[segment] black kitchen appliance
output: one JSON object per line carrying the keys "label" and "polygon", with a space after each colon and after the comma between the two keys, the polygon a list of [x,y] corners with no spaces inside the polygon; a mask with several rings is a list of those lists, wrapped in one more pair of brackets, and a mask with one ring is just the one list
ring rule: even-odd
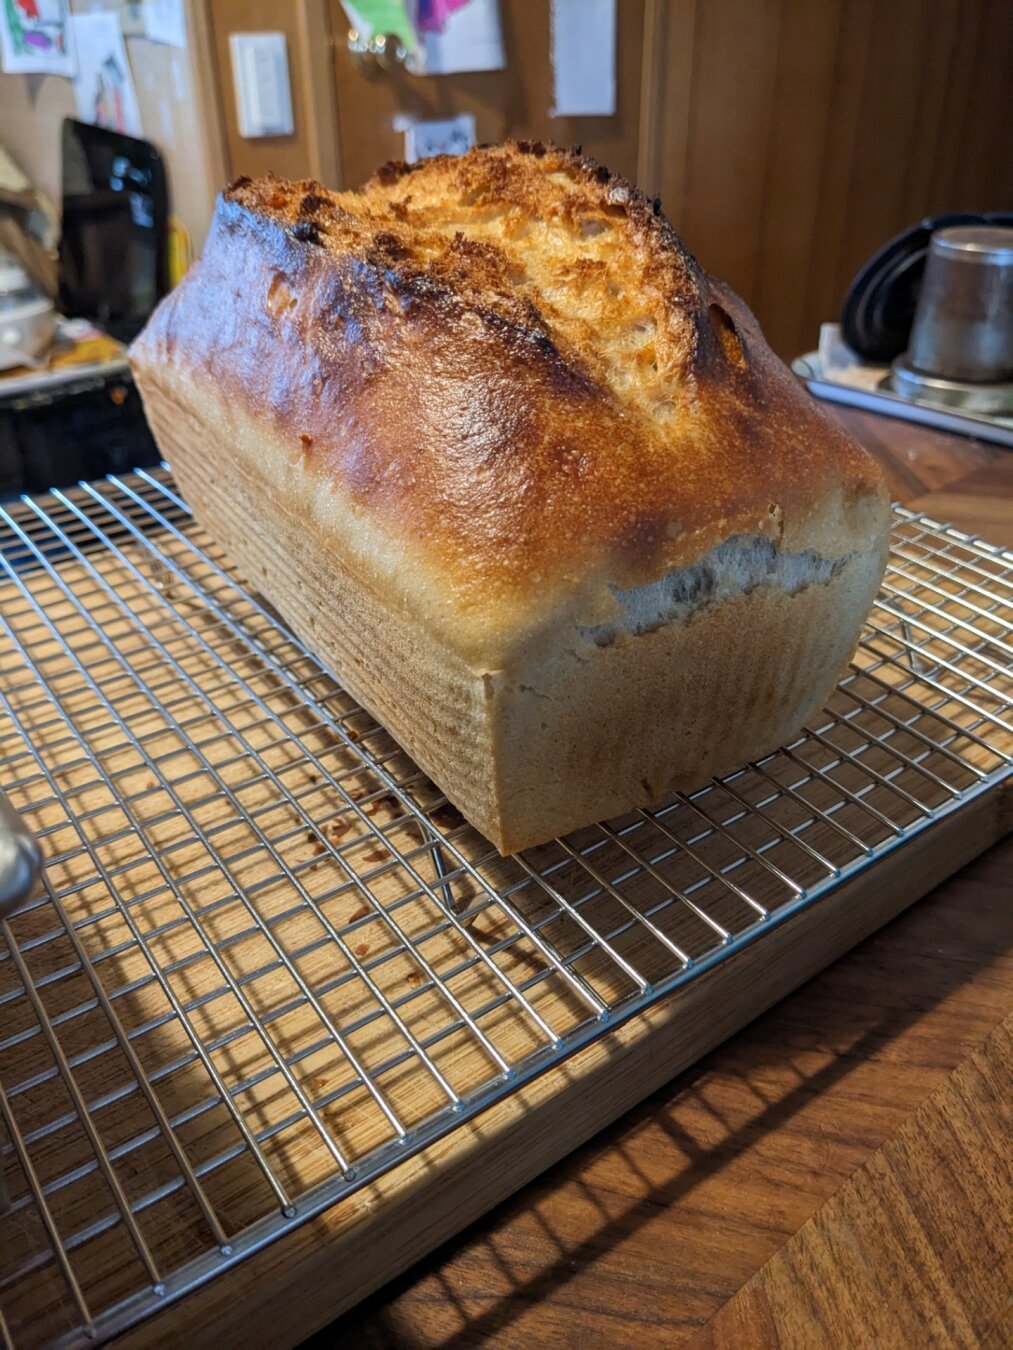
{"label": "black kitchen appliance", "polygon": [[114,337],[127,342],[138,333],[158,301],[168,290],[167,257],[168,192],[164,165],[158,150],[150,142],[68,118],[62,128],[63,198],[59,265],[61,310],[65,315],[91,319]]}

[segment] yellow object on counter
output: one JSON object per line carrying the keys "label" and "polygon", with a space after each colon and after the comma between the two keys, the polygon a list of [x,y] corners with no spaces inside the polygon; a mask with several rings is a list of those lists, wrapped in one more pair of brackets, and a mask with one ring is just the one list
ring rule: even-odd
{"label": "yellow object on counter", "polygon": [[174,288],[186,273],[192,262],[192,247],[190,234],[176,217],[170,217],[168,223],[167,246],[168,280],[170,288]]}

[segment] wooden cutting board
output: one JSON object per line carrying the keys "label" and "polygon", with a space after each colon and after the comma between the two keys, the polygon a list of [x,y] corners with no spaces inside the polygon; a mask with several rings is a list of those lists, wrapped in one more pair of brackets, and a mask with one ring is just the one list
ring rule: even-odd
{"label": "wooden cutting board", "polygon": [[749,1346],[895,1344],[934,1343],[965,1347],[1009,1343],[1013,1322],[1010,1294],[1013,1264],[1008,1218],[1013,1192],[1013,1159],[1010,1148],[1010,1085],[1013,1080],[1013,1017],[1011,1013],[898,1130],[716,1315],[692,1345],[694,1350],[741,1350]]}
{"label": "wooden cutting board", "polygon": [[140,1347],[165,1340],[196,1346],[248,1342],[293,1344],[329,1321],[484,1213],[790,992],[1008,832],[1012,825],[1013,792],[990,793],[810,909],[787,921],[764,942],[746,949],[660,1005],[635,1019],[395,1171],[124,1338],[123,1343]]}
{"label": "wooden cutting board", "polygon": [[[150,1283],[143,1270],[170,1270],[192,1256],[204,1227],[169,1144],[191,1159],[230,1235],[264,1215],[266,1176],[234,1141],[237,1115],[257,1132],[275,1184],[297,1198],[335,1170],[335,1155],[292,1099],[310,1102],[340,1148],[351,1139],[363,1155],[386,1131],[367,1095],[341,1096],[352,1072],[330,1039],[317,1045],[326,996],[293,999],[295,974],[317,991],[334,978],[339,947],[354,973],[340,986],[342,1022],[363,1065],[390,1062],[391,1025],[370,1015],[366,974],[413,1014],[420,1038],[439,1028],[421,969],[391,939],[380,909],[420,938],[433,916],[425,894],[406,882],[403,858],[420,848],[417,827],[356,757],[361,736],[393,775],[428,800],[405,758],[279,631],[271,615],[252,610],[229,578],[190,556],[186,533],[160,539],[168,562],[153,563],[121,521],[103,554],[46,556],[0,590],[1,728],[12,799],[44,839],[52,904],[35,904],[5,927],[9,955],[0,964],[0,1080],[9,1095],[5,1157],[14,1214],[0,1221],[0,1291],[8,1323],[31,1345],[71,1330],[75,1316],[31,1201],[29,1178],[11,1160],[10,1141],[27,1151],[61,1234],[77,1234],[67,1261],[93,1307],[107,1306]],[[785,995],[998,839],[1009,826],[1010,794],[997,782],[733,955],[373,1182],[190,1292],[123,1337],[135,1343],[295,1342],[416,1260]],[[489,1007],[483,1027],[519,1063],[531,1033],[513,1007],[495,1003],[498,958],[516,988],[543,974],[534,949],[514,940],[509,911],[487,905],[464,933],[446,925],[425,943],[434,970],[472,953],[457,990],[463,1005]],[[389,1099],[406,1120],[435,1109],[413,1075],[388,1076]],[[611,1005],[624,995],[622,972],[592,950],[581,974]],[[575,1025],[573,988],[549,982],[539,1009],[557,1025]],[[890,748],[870,741],[865,802],[882,800]],[[309,681],[341,738],[276,675],[279,667]],[[463,1082],[480,1071],[475,1045],[458,1043],[440,1065]],[[971,731],[960,752],[967,764],[991,771],[997,755]],[[117,1186],[147,1245],[138,1253],[110,1198]],[[853,817],[843,810],[805,835],[818,848]],[[497,886],[517,885],[519,861],[484,861]],[[289,1074],[280,1074],[251,1025],[268,1026]],[[186,562],[210,589],[200,602],[173,570]],[[671,884],[689,886],[694,848],[677,854]],[[879,671],[901,683],[923,668],[919,656]],[[3,1283],[25,1251],[39,1254],[25,1277]],[[775,874],[756,870],[757,897],[776,893]],[[207,1094],[213,1070],[232,1091],[229,1103]],[[647,934],[627,950],[636,964],[652,959]],[[871,731],[877,715],[864,713],[841,732]],[[64,523],[71,545],[86,526],[70,513]],[[227,618],[245,604],[245,627],[237,637]],[[862,777],[842,746],[851,792]],[[563,856],[551,874],[560,892],[569,865]],[[643,905],[647,873],[626,894]]]}

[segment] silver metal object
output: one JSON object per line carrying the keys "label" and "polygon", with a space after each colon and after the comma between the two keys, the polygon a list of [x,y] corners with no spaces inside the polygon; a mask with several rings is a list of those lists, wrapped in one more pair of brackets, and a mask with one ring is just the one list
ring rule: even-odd
{"label": "silver metal object", "polygon": [[2,790],[0,790],[0,919],[10,914],[28,899],[35,885],[41,865],[41,856],[37,843],[19,816],[11,806]]}
{"label": "silver metal object", "polygon": [[814,396],[830,401],[857,407],[963,435],[970,435],[1013,449],[1013,417],[973,413],[964,408],[952,408],[917,397],[904,397],[893,389],[889,368],[877,367],[874,373],[875,386],[870,389],[863,381],[858,371],[847,383],[827,378],[817,350],[795,358],[790,365],[793,373],[801,378]]}
{"label": "silver metal object", "polygon": [[965,226],[939,230],[932,237],[904,365],[924,374],[948,381],[986,383],[1013,381],[1013,229],[994,226]]}
{"label": "silver metal object", "polygon": [[1013,417],[1013,381],[985,383],[948,379],[923,373],[911,366],[905,356],[893,361],[888,381],[894,392],[908,399],[953,408],[974,416]]}
{"label": "silver metal object", "polygon": [[245,586],[193,521],[165,471],[130,474],[0,509],[0,772],[14,806],[44,846],[46,889],[0,925],[0,1153],[11,1201],[0,1221],[0,1343],[70,1345],[114,1335],[324,1210],[744,946],[1009,775],[1013,742],[1013,555],[899,509],[889,572],[854,663],[824,711],[792,745],[721,782],[508,860],[499,856]]}

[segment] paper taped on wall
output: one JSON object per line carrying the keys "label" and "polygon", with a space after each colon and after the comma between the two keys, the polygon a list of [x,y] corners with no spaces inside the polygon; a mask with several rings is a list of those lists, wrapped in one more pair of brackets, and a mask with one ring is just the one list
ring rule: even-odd
{"label": "paper taped on wall", "polygon": [[553,116],[610,116],[616,112],[616,0],[551,0],[551,48],[554,94]]}

